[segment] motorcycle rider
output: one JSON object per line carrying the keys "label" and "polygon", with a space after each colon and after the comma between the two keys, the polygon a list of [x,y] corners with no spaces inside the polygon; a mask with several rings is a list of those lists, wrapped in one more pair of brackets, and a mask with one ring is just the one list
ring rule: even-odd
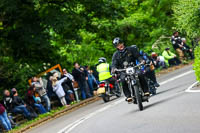
{"label": "motorcycle rider", "polygon": [[144,61],[145,59],[145,63],[150,65],[151,66],[147,66],[143,69],[145,69],[145,73],[146,77],[147,77],[153,81],[155,87],[159,87],[160,86],[157,81],[154,69],[155,69],[154,62],[153,64],[153,59],[150,57],[145,53],[141,50],[140,51],[140,55],[143,59]]}
{"label": "motorcycle rider", "polygon": [[[124,67],[124,62],[133,63],[136,65],[136,60],[138,60],[140,62],[144,62],[144,61],[140,55],[138,49],[135,45],[127,47],[125,45],[123,41],[118,37],[116,37],[115,39],[114,37],[113,43],[114,47],[118,50],[113,54],[112,61],[112,72],[115,72],[116,69],[123,69]],[[138,71],[139,80],[142,88],[144,92],[144,95],[148,97],[150,95],[147,82],[144,75],[141,71]],[[126,101],[131,102],[134,100],[131,96],[131,91],[129,90],[128,85],[124,79],[122,79],[122,81],[123,91],[126,97]]]}
{"label": "motorcycle rider", "polygon": [[99,58],[98,62],[100,63],[97,65],[97,71],[99,74],[99,81],[102,82],[100,81],[105,81],[106,80],[110,83],[115,87],[116,81],[113,77],[112,79],[112,76],[110,72],[110,65],[106,62],[106,58],[103,57]]}

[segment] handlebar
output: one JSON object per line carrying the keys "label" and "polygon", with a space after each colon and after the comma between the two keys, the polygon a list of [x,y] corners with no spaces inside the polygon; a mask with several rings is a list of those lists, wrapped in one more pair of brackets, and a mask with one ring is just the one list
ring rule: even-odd
{"label": "handlebar", "polygon": [[[116,69],[115,72],[121,72],[126,71],[127,68],[123,68],[125,69]],[[139,64],[135,66],[133,66],[133,68],[137,68],[143,65],[146,65],[142,63]]]}

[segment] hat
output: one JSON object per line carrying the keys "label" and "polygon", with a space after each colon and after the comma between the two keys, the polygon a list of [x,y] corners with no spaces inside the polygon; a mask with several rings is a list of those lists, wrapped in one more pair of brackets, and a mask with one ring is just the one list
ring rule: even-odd
{"label": "hat", "polygon": [[167,47],[169,48],[165,48],[165,50],[169,50],[171,48]]}
{"label": "hat", "polygon": [[12,92],[16,92],[17,91],[16,88],[12,88],[11,90]]}
{"label": "hat", "polygon": [[181,38],[182,41],[186,41],[186,38]]}
{"label": "hat", "polygon": [[157,54],[154,52],[152,52],[151,56],[153,57],[157,57]]}

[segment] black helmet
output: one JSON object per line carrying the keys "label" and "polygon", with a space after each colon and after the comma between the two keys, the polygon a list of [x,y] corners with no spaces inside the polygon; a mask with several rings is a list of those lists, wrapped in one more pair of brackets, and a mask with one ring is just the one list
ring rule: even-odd
{"label": "black helmet", "polygon": [[102,57],[100,57],[98,61],[100,62],[98,63],[105,63],[106,62],[106,58]]}
{"label": "black helmet", "polygon": [[118,43],[119,44],[124,42],[118,37],[116,37],[115,39],[114,37],[113,43],[114,47],[117,47]]}

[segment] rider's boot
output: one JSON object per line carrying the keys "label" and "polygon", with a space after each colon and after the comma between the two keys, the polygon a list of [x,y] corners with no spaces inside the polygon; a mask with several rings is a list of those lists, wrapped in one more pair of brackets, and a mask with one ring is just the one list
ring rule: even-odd
{"label": "rider's boot", "polygon": [[126,101],[129,103],[132,103],[133,102],[133,98],[132,97],[128,97],[127,99],[126,97]]}
{"label": "rider's boot", "polygon": [[144,92],[144,96],[150,97],[148,96],[150,96],[150,92],[146,92],[145,94]]}
{"label": "rider's boot", "polygon": [[154,84],[155,87],[159,87],[160,85],[160,83],[159,85],[156,81]]}

